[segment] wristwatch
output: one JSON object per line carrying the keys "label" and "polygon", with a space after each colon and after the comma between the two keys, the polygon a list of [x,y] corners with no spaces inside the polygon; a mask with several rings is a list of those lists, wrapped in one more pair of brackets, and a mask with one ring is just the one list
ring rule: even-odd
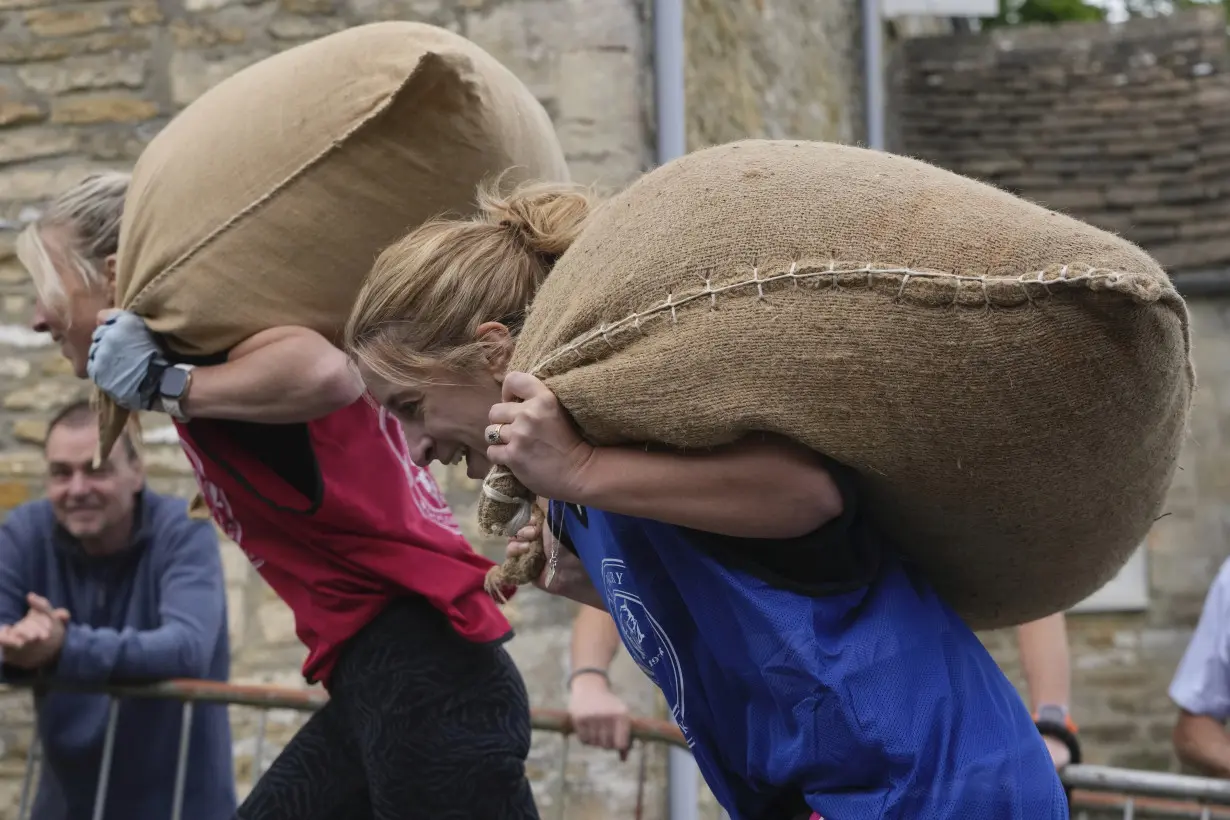
{"label": "wristwatch", "polygon": [[1055,738],[1063,743],[1069,750],[1072,764],[1079,764],[1081,760],[1081,749],[1078,737],[1078,727],[1072,719],[1067,708],[1061,705],[1047,704],[1038,707],[1033,717],[1036,727],[1041,735]]}
{"label": "wristwatch", "polygon": [[194,365],[177,363],[164,369],[159,378],[157,394],[163,410],[174,419],[181,422],[185,422],[189,420],[183,411],[181,403],[186,396],[191,382],[191,375]]}

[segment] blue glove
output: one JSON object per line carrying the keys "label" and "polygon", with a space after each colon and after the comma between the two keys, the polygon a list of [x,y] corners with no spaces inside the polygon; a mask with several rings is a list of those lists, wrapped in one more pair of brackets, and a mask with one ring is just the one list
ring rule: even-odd
{"label": "blue glove", "polygon": [[151,365],[161,358],[161,350],[153,335],[141,318],[131,312],[117,311],[94,331],[88,357],[87,370],[90,379],[120,406],[129,410],[147,410],[153,396],[146,383],[150,377]]}

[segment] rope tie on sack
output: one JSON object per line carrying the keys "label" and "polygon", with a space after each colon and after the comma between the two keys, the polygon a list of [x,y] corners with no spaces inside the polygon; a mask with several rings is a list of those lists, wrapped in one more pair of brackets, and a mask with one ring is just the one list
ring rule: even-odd
{"label": "rope tie on sack", "polygon": [[497,503],[515,505],[517,509],[508,522],[505,531],[506,535],[511,537],[530,522],[533,509],[533,501],[523,497],[510,496],[498,490],[491,484],[491,480],[506,477],[513,477],[510,471],[505,470],[489,475],[481,487],[483,496]]}

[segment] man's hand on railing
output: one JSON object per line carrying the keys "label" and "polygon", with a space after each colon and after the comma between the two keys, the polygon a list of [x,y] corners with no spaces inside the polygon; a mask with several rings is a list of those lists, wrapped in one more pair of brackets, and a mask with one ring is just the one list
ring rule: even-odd
{"label": "man's hand on railing", "polygon": [[24,618],[15,624],[0,626],[0,652],[5,664],[29,671],[37,670],[54,662],[63,645],[67,623],[71,620],[68,610],[54,608],[47,599],[31,592],[26,599],[31,608]]}
{"label": "man's hand on railing", "polygon": [[626,759],[631,745],[631,717],[627,704],[611,691],[606,675],[600,674],[601,670],[581,670],[590,674],[576,674],[570,684],[568,710],[574,730],[579,740],[586,745],[619,751],[622,759]]}

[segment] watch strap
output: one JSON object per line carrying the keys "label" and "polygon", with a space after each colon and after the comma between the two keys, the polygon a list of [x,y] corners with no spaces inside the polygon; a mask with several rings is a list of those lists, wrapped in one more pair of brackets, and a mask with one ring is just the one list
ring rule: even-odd
{"label": "watch strap", "polygon": [[153,410],[157,407],[159,401],[161,383],[164,372],[170,367],[170,363],[160,356],[156,356],[151,360],[138,391],[142,409]]}
{"label": "watch strap", "polygon": [[163,411],[177,421],[184,422],[190,421],[182,408],[182,402],[190,388],[191,382],[191,373],[194,368],[193,365],[178,363],[169,367],[183,371],[185,375],[185,380],[183,388],[177,396],[169,396],[160,393],[159,398]]}
{"label": "watch strap", "polygon": [[1044,706],[1039,708],[1033,716],[1036,728],[1042,736],[1056,738],[1068,748],[1072,764],[1081,764],[1082,756],[1081,748],[1078,736],[1079,730],[1077,725],[1071,717],[1067,710],[1061,707],[1050,707]]}

